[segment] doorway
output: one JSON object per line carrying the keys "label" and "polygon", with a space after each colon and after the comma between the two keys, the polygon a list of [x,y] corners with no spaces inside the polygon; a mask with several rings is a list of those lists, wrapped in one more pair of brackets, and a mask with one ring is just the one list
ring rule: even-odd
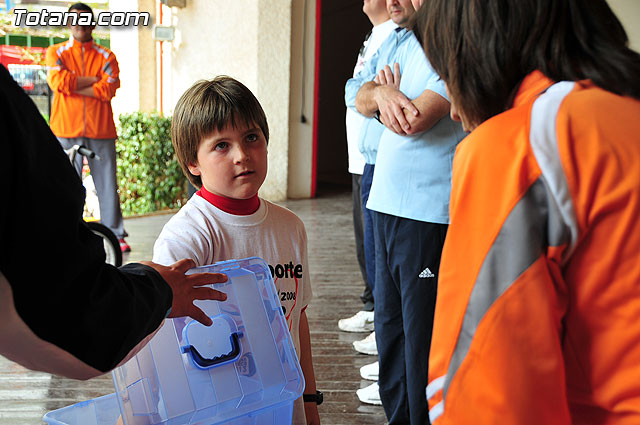
{"label": "doorway", "polygon": [[316,195],[320,195],[324,192],[333,192],[339,188],[350,189],[351,179],[348,167],[345,121],[344,87],[347,80],[352,77],[353,70],[359,50],[366,35],[372,26],[362,10],[363,0],[317,0],[320,4],[321,15],[315,18],[320,25],[320,36],[319,51],[315,53],[320,65],[316,71],[318,80],[316,103],[317,116],[316,147]]}

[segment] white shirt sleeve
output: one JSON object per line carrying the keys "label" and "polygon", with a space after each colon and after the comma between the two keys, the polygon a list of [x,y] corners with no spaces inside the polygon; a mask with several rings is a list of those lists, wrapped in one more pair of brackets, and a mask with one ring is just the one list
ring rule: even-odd
{"label": "white shirt sleeve", "polygon": [[187,203],[178,213],[167,222],[154,244],[152,261],[162,265],[170,265],[183,259],[191,259],[199,266],[210,264],[213,256],[213,248],[211,245],[211,239],[207,234],[207,227],[203,218],[199,211],[191,203]]}

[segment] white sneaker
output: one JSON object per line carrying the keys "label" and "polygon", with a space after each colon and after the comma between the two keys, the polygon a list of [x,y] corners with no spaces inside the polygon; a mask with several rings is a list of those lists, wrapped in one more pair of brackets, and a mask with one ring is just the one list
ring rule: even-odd
{"label": "white sneaker", "polygon": [[382,405],[379,393],[379,390],[377,382],[364,388],[358,389],[356,393],[360,401],[367,404],[378,405]]}
{"label": "white sneaker", "polygon": [[369,332],[373,331],[374,327],[374,312],[364,311],[360,311],[353,316],[345,319],[340,319],[338,322],[338,326],[340,330],[348,332]]}
{"label": "white sneaker", "polygon": [[360,367],[360,374],[362,378],[366,380],[377,381],[379,377],[379,364],[377,360],[376,362]]}
{"label": "white sneaker", "polygon": [[353,346],[355,350],[361,353],[371,355],[378,355],[375,337],[375,332],[371,332],[371,334],[362,340],[353,342]]}

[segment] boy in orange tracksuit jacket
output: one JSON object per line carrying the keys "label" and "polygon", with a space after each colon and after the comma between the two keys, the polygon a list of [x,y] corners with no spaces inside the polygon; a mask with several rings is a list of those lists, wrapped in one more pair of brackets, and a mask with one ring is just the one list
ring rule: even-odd
{"label": "boy in orange tracksuit jacket", "polygon": [[[48,82],[54,93],[54,98],[50,122],[51,129],[65,150],[77,144],[86,146],[98,154],[101,159],[93,158],[88,159],[100,204],[100,215],[102,223],[109,227],[119,239],[122,251],[129,251],[131,247],[123,240],[126,235],[117,190],[115,141],[117,135],[113,117],[111,101],[120,85],[118,63],[114,54],[107,48],[94,43],[92,37],[93,26],[70,25],[72,36],[68,41],[51,46],[47,49],[46,62],[48,69]],[[69,8],[69,12],[84,13],[91,13],[93,19],[91,8],[83,3],[76,3]],[[74,164],[79,174],[82,167],[82,158],[79,154]]]}
{"label": "boy in orange tracksuit jacket", "polygon": [[[472,133],[459,145],[454,162],[450,209],[451,221],[442,258],[426,396],[434,425],[497,424],[640,424],[640,100],[640,56],[626,47],[626,34],[604,0],[518,0],[516,9],[510,0],[433,0],[428,3],[424,48],[434,68],[447,84],[452,100],[452,114]],[[458,19],[472,13],[474,20]]]}

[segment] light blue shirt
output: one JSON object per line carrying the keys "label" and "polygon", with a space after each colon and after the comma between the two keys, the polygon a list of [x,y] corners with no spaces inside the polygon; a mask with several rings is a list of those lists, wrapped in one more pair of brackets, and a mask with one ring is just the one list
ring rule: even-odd
{"label": "light blue shirt", "polygon": [[[398,27],[396,30],[392,31],[378,49],[376,53],[367,61],[363,69],[354,77],[348,80],[345,87],[345,103],[347,107],[352,109],[357,112],[355,105],[355,101],[357,93],[364,84],[373,80],[380,70],[389,64],[393,69],[393,63],[398,62],[395,57],[396,51],[413,37],[412,32]],[[358,141],[358,148],[365,158],[366,164],[375,164],[379,141],[385,127],[374,118],[366,118],[361,126]]]}
{"label": "light blue shirt", "polygon": [[[404,136],[398,135],[385,128],[380,138],[374,175],[367,208],[378,212],[419,221],[445,224],[449,222],[449,204],[452,163],[456,146],[465,135],[460,124],[453,121],[448,115],[438,121],[430,130],[416,135]],[[393,62],[399,62],[401,73],[400,91],[411,99],[418,98],[427,88],[448,100],[443,82],[431,67],[420,44],[410,31],[410,38],[396,49]]]}

